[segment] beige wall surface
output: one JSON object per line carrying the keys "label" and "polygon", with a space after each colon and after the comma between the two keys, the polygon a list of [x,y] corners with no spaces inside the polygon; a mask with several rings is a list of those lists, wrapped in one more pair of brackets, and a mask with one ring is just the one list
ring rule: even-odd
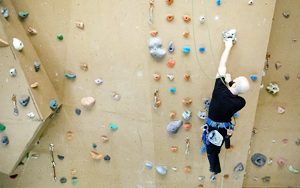
{"label": "beige wall surface", "polygon": [[[273,162],[260,168],[253,165],[249,159],[247,163],[247,174],[244,183],[244,187],[300,187],[300,178],[299,174],[294,174],[288,171],[288,166],[291,165],[299,170],[300,166],[299,153],[300,155],[299,147],[296,143],[300,137],[299,136],[300,128],[299,124],[300,116],[299,100],[300,92],[299,76],[300,72],[300,65],[299,61],[300,57],[300,45],[299,41],[300,37],[300,27],[299,23],[300,17],[300,1],[294,0],[278,0],[276,5],[268,50],[270,55],[269,64],[269,69],[267,70],[262,82],[265,86],[260,93],[254,126],[257,133],[252,138],[250,152],[250,157],[255,153],[263,153],[270,162],[270,157]],[[266,92],[265,87],[271,82],[278,83],[280,90],[278,94],[274,96]],[[281,158],[287,162],[283,167],[279,167],[277,161]],[[265,183],[260,179],[266,176],[272,177],[269,183]],[[279,106],[285,108],[285,113],[281,114],[276,113]],[[281,13],[289,12],[289,18],[285,18]],[[280,68],[276,69],[275,66],[276,63],[282,64]],[[285,75],[289,75],[289,80],[284,79]]]}
{"label": "beige wall surface", "polygon": [[[64,187],[72,187],[71,176],[78,177],[78,187],[197,187],[198,183],[208,187],[242,187],[244,172],[233,174],[233,167],[239,162],[246,164],[247,157],[258,97],[261,73],[263,68],[275,4],[274,0],[257,1],[250,7],[246,1],[226,0],[219,8],[214,1],[196,0],[174,1],[173,6],[167,6],[165,1],[154,1],[153,24],[148,24],[149,1],[120,0],[102,1],[89,1],[75,0],[69,1],[47,0],[39,1],[27,0],[25,1],[13,1],[16,11],[25,10],[29,11],[31,15],[23,22],[24,30],[31,24],[37,29],[38,34],[30,38],[33,46],[36,50],[47,73],[63,102],[64,106],[33,151],[39,154],[38,158],[29,158],[25,167],[19,173],[19,178],[12,180],[1,176],[1,187],[58,187],[59,182],[53,182],[48,145],[52,142],[55,146],[55,154],[65,155],[63,162],[56,158],[58,178],[67,177],[68,181]],[[198,154],[201,143],[201,127],[203,123],[195,116],[199,110],[203,110],[202,99],[211,95],[218,62],[223,49],[221,32],[230,28],[236,28],[238,32],[238,40],[231,53],[228,70],[233,76],[257,74],[259,79],[251,84],[252,90],[246,95],[247,105],[240,113],[235,134],[232,140],[233,149],[227,150],[223,149],[220,155],[223,172],[214,185],[209,182],[208,162],[205,155]],[[151,30],[157,30],[165,48],[172,39],[176,48],[174,54],[168,54],[161,62],[157,62],[150,57],[147,45]],[[191,122],[193,126],[190,131],[181,130],[173,138],[166,133],[166,125],[170,121],[169,111],[177,111],[177,119],[181,119],[181,113],[187,109],[191,110],[193,114]],[[154,167],[159,164],[168,166],[168,174],[164,177],[159,176],[154,169],[149,170],[144,167],[144,161],[153,161]],[[96,152],[111,155],[111,161],[93,161],[88,154],[92,149],[92,142],[97,144]],[[90,111],[80,107],[80,98],[92,95],[97,100],[95,105]],[[159,88],[162,105],[156,110],[152,109],[153,91]],[[64,74],[67,70],[77,74],[77,78],[73,81],[65,79]],[[185,97],[191,97],[194,103],[188,108],[182,105],[181,100]],[[190,154],[185,156],[185,139],[188,135],[191,141]],[[167,68],[166,63],[169,58],[175,59],[177,63],[173,69]],[[184,56],[180,49],[185,45],[191,46],[191,53]],[[111,132],[108,126],[112,121],[120,127],[116,132]],[[158,83],[152,79],[153,72],[158,72],[163,76]],[[181,17],[185,14],[191,15],[192,19],[191,23],[184,23]],[[166,14],[175,14],[175,19],[171,24],[165,20]],[[76,28],[75,21],[83,21],[85,25],[84,31]],[[122,96],[118,102],[112,99],[112,92],[117,92]],[[192,79],[188,82],[184,81],[183,76],[185,72],[190,72]],[[87,63],[90,69],[86,72],[80,69],[80,63]],[[66,134],[69,130],[75,134],[73,140],[66,140]],[[165,76],[169,73],[175,74],[174,82],[169,82]],[[111,140],[107,143],[101,143],[101,137],[105,133]],[[97,78],[101,78],[105,81],[99,87],[93,82]],[[186,174],[183,169],[187,164],[192,167],[191,173]],[[177,90],[175,96],[169,93],[170,86],[175,86]],[[169,148],[174,145],[179,147],[178,153],[172,153]],[[190,36],[187,40],[181,36],[184,31],[190,31]],[[200,54],[197,49],[201,46],[206,46],[206,53]],[[201,15],[206,16],[206,21],[203,25],[198,22]],[[60,33],[64,35],[64,41],[58,41],[55,36]],[[82,113],[78,117],[74,112],[75,108],[82,108]],[[199,181],[197,176],[206,176],[205,180]],[[71,175],[71,169],[76,169],[77,174]],[[229,179],[221,178],[228,173]],[[177,167],[177,172],[171,169]]]}

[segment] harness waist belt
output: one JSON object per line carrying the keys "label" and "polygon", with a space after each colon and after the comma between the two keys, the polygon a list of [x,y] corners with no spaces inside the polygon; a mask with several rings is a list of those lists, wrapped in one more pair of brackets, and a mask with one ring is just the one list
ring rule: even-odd
{"label": "harness waist belt", "polygon": [[233,128],[233,126],[231,122],[216,122],[207,117],[206,122],[207,125],[215,128],[224,128],[226,129]]}

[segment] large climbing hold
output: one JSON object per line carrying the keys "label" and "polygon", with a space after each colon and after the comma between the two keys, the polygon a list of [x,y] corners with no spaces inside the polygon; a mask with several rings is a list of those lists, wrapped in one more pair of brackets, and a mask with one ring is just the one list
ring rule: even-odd
{"label": "large climbing hold", "polygon": [[96,100],[92,97],[85,97],[81,99],[81,105],[86,108],[89,109],[90,108],[95,104]]}
{"label": "large climbing hold", "polygon": [[13,38],[13,44],[14,48],[18,51],[22,51],[22,50],[24,47],[24,45],[22,41],[16,38]]}
{"label": "large climbing hold", "polygon": [[258,167],[260,167],[264,166],[267,160],[266,156],[260,153],[254,153],[256,154],[252,155],[251,160],[254,165]]}
{"label": "large climbing hold", "polygon": [[26,107],[28,104],[30,100],[30,97],[27,95],[22,96],[19,100],[19,102],[22,106]]}
{"label": "large climbing hold", "polygon": [[149,50],[151,55],[154,59],[159,60],[163,58],[166,54],[166,50],[162,49],[162,44],[161,40],[157,37],[152,37],[151,39],[150,37],[148,48],[149,46]]}
{"label": "large climbing hold", "polygon": [[183,121],[182,120],[179,120],[175,121],[171,121],[167,126],[167,132],[170,134],[176,134],[180,128],[183,124]]}
{"label": "large climbing hold", "polygon": [[18,15],[20,19],[24,19],[28,17],[29,15],[30,14],[26,11],[20,11],[18,14]]}

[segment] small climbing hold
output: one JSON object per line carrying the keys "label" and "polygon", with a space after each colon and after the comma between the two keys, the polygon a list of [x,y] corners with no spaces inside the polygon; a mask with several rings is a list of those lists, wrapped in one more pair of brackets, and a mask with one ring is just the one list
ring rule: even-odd
{"label": "small climbing hold", "polygon": [[159,165],[157,166],[156,167],[156,171],[158,174],[163,176],[167,174],[167,167]]}
{"label": "small climbing hold", "polygon": [[298,138],[295,142],[296,145],[299,146],[300,146],[300,138]]}
{"label": "small climbing hold", "polygon": [[57,34],[57,39],[60,41],[62,41],[64,38],[65,37],[61,34]]}
{"label": "small climbing hold", "polygon": [[112,158],[108,155],[105,155],[104,158],[105,161],[110,161],[111,159]]}
{"label": "small climbing hold", "polygon": [[290,78],[290,76],[287,72],[285,75],[284,73],[284,78],[285,80],[289,80]]}
{"label": "small climbing hold", "polygon": [[169,22],[173,21],[174,19],[174,15],[169,14],[169,15],[166,16],[166,20]]}
{"label": "small climbing hold", "polygon": [[167,65],[169,68],[173,68],[174,67],[176,63],[174,59],[170,59],[167,61]]}
{"label": "small climbing hold", "polygon": [[191,17],[188,15],[183,15],[182,19],[183,19],[184,22],[189,23],[191,21]]}
{"label": "small climbing hold", "polygon": [[187,110],[182,113],[182,117],[185,121],[189,121],[192,117],[192,112],[188,110]]}
{"label": "small climbing hold", "polygon": [[32,153],[34,154],[31,154],[31,158],[33,159],[37,159],[41,156],[40,155],[36,153]]}
{"label": "small climbing hold", "polygon": [[77,76],[76,75],[76,74],[68,72],[69,73],[66,73],[64,74],[65,78],[66,78],[70,80],[75,80]]}
{"label": "small climbing hold", "polygon": [[152,37],[156,37],[158,35],[158,31],[154,30],[153,30],[149,32]]}
{"label": "small climbing hold", "polygon": [[6,41],[0,38],[0,47],[5,47],[9,46],[9,43]]}
{"label": "small climbing hold", "polygon": [[167,74],[167,78],[171,81],[173,81],[175,77],[173,74]]}
{"label": "small climbing hold", "polygon": [[256,153],[252,155],[251,160],[254,165],[258,167],[260,167],[264,166],[267,160],[266,156],[260,153]]}
{"label": "small climbing hold", "polygon": [[19,174],[15,174],[8,176],[12,179],[15,179],[18,175]]}
{"label": "small climbing hold", "polygon": [[271,165],[273,162],[273,160],[270,156],[267,162],[268,165]]}
{"label": "small climbing hold", "polygon": [[94,81],[96,85],[101,85],[103,82],[103,80],[99,78],[97,79],[94,80]]}
{"label": "small climbing hold", "polygon": [[277,109],[277,113],[282,114],[285,112],[285,108],[278,106]]}
{"label": "small climbing hold", "polygon": [[153,79],[156,81],[159,81],[161,77],[162,76],[158,73],[154,73],[153,75]]}
{"label": "small climbing hold", "polygon": [[57,155],[57,158],[60,160],[64,160],[65,157],[62,155]]}
{"label": "small climbing hold", "polygon": [[240,172],[244,170],[244,166],[241,162],[237,164],[234,168],[234,172]]}
{"label": "small climbing hold", "polygon": [[229,174],[224,174],[224,177],[223,175],[224,179],[228,179],[229,178]]}
{"label": "small climbing hold", "polygon": [[271,177],[269,176],[264,176],[266,177],[262,177],[262,181],[265,183],[269,183],[271,179]]}
{"label": "small climbing hold", "polygon": [[78,182],[78,178],[76,177],[72,177],[71,181],[73,185],[76,185]]}
{"label": "small climbing hold", "polygon": [[205,47],[200,47],[199,50],[199,52],[203,54],[204,52],[205,54],[205,49],[206,51]]}
{"label": "small climbing hold", "polygon": [[197,188],[203,188],[205,186],[203,184],[199,184],[198,183]]}
{"label": "small climbing hold", "polygon": [[88,65],[84,63],[81,63],[80,65],[80,69],[84,71],[87,71],[88,69]]}
{"label": "small climbing hold", "polygon": [[210,98],[203,98],[202,101],[203,99],[203,104],[205,109],[208,110],[210,105]]}
{"label": "small climbing hold", "polygon": [[187,131],[188,131],[192,128],[192,124],[188,122],[183,124],[183,128]]}
{"label": "small climbing hold", "polygon": [[187,173],[191,173],[192,169],[193,168],[189,165],[188,165],[184,167],[184,172]]}
{"label": "small climbing hold", "polygon": [[217,7],[218,6],[222,5],[221,4],[221,0],[216,0]]}
{"label": "small climbing hold", "polygon": [[81,21],[76,21],[75,24],[76,27],[83,30],[84,28],[84,23]]}
{"label": "small climbing hold", "polygon": [[58,108],[58,105],[56,100],[55,99],[51,99],[49,103],[49,105],[50,109],[54,111],[55,110]]}
{"label": "small climbing hold", "polygon": [[289,11],[284,11],[282,14],[284,18],[289,18],[290,16],[290,15]]}
{"label": "small climbing hold", "polygon": [[191,50],[190,47],[186,46],[185,45],[182,49],[182,52],[185,54],[189,54]]}
{"label": "small climbing hold", "polygon": [[178,150],[178,146],[171,146],[170,150],[173,152],[177,152]]}
{"label": "small climbing hold", "polygon": [[170,118],[173,119],[176,117],[176,112],[173,112],[173,111],[169,113]]}
{"label": "small climbing hold", "polygon": [[198,178],[196,178],[200,181],[203,181],[205,178],[205,176],[198,176]]}
{"label": "small climbing hold", "polygon": [[289,143],[288,142],[288,140],[289,139],[286,138],[282,139],[282,142],[285,144]]}
{"label": "small climbing hold", "polygon": [[8,136],[4,135],[3,137],[2,135],[1,142],[4,146],[7,146],[9,144],[9,140]]}
{"label": "small climbing hold", "polygon": [[31,84],[30,87],[33,88],[37,88],[39,84],[38,82],[35,82]]}
{"label": "small climbing hold", "polygon": [[75,114],[79,116],[81,113],[81,109],[77,108],[75,110]]}
{"label": "small climbing hold", "polygon": [[20,11],[18,14],[19,18],[24,19],[28,17],[29,15],[30,14],[26,11]]}
{"label": "small climbing hold", "polygon": [[102,142],[105,143],[109,141],[109,139],[106,135],[102,135],[101,138]]}
{"label": "small climbing hold", "polygon": [[287,160],[281,157],[277,160],[277,165],[282,168],[283,167],[284,167],[287,161],[285,161]]}
{"label": "small climbing hold", "polygon": [[118,126],[114,123],[110,123],[109,126],[112,131],[114,131],[118,130]]}
{"label": "small climbing hold", "polygon": [[35,115],[34,112],[30,112],[26,114],[28,118],[29,117],[30,119],[34,119]]}
{"label": "small climbing hold", "polygon": [[258,79],[257,75],[250,75],[250,79],[253,81],[257,81],[257,77]]}
{"label": "small climbing hold", "polygon": [[170,134],[176,134],[180,128],[183,124],[183,121],[182,120],[179,120],[175,121],[171,121],[167,126],[167,132]]}
{"label": "small climbing hold", "polygon": [[28,104],[30,100],[30,96],[26,95],[25,95],[21,97],[20,96],[19,102],[22,106],[26,107]]}
{"label": "small climbing hold", "polygon": [[175,49],[175,45],[174,45],[173,41],[170,41],[168,45],[168,51],[169,53],[173,53]]}
{"label": "small climbing hold", "polygon": [[95,149],[97,148],[97,144],[96,143],[92,143],[92,148]]}
{"label": "small climbing hold", "polygon": [[92,97],[83,97],[81,100],[81,105],[86,108],[89,109],[95,104],[96,100]]}
{"label": "small climbing hold", "polygon": [[5,7],[2,7],[1,9],[1,13],[3,17],[7,19],[9,16],[9,9]]}
{"label": "small climbing hold", "polygon": [[183,32],[182,36],[185,38],[188,38],[190,33],[188,31],[184,31],[186,32]]}
{"label": "small climbing hold", "polygon": [[149,161],[145,161],[144,164],[145,167],[150,170],[153,168],[153,163]]}
{"label": "small climbing hold", "polygon": [[74,175],[78,172],[76,171],[78,170],[74,169],[69,170],[71,171],[71,175]]}
{"label": "small climbing hold", "polygon": [[188,97],[187,97],[183,99],[182,102],[185,106],[190,106],[192,103],[192,99]]}
{"label": "small climbing hold", "polygon": [[29,34],[34,35],[36,35],[38,33],[36,29],[31,26],[29,26],[27,30]]}
{"label": "small climbing hold", "polygon": [[189,81],[191,77],[190,74],[191,73],[185,73],[184,75],[184,79],[185,81]]}
{"label": "small climbing hold", "polygon": [[97,152],[93,151],[91,151],[90,154],[91,158],[95,160],[101,160],[103,156],[103,155]]}
{"label": "small climbing hold", "polygon": [[237,112],[233,114],[234,119],[235,118],[238,118],[239,117],[239,113]]}
{"label": "small climbing hold", "polygon": [[66,134],[67,141],[68,140],[72,140],[74,135],[75,134],[71,131],[67,131]]}
{"label": "small climbing hold", "polygon": [[40,62],[36,61],[34,63],[34,68],[35,72],[38,72],[39,71],[41,66]]}
{"label": "small climbing hold", "polygon": [[248,5],[253,5],[253,0],[249,0],[248,3]]}
{"label": "small climbing hold", "polygon": [[291,165],[289,165],[288,168],[288,170],[292,173],[296,174],[299,173],[299,170],[295,168]]}
{"label": "small climbing hold", "polygon": [[10,76],[12,77],[16,77],[17,73],[16,68],[11,68],[9,71]]}
{"label": "small climbing hold", "polygon": [[269,83],[267,87],[266,88],[267,92],[273,95],[277,94],[279,92],[279,88],[278,84],[274,83]]}
{"label": "small climbing hold", "polygon": [[13,44],[14,48],[18,51],[22,51],[22,50],[24,47],[24,45],[22,41],[16,38],[13,38]]}
{"label": "small climbing hold", "polygon": [[116,92],[112,92],[112,99],[116,101],[119,101],[121,99],[121,95]]}
{"label": "small climbing hold", "polygon": [[171,87],[170,89],[170,93],[175,94],[176,90],[176,88],[175,87]]}
{"label": "small climbing hold", "polygon": [[200,119],[205,120],[207,117],[207,112],[205,111],[199,111],[197,115]]}
{"label": "small climbing hold", "polygon": [[200,23],[203,24],[204,24],[206,19],[205,16],[200,16],[199,19]]}
{"label": "small climbing hold", "polygon": [[173,4],[173,0],[166,0],[166,4],[170,6],[171,5]]}
{"label": "small climbing hold", "polygon": [[60,179],[60,183],[65,184],[67,182],[67,178],[63,177],[61,178]]}
{"label": "small climbing hold", "polygon": [[275,64],[275,66],[276,70],[277,70],[282,67],[282,65],[278,60]]}

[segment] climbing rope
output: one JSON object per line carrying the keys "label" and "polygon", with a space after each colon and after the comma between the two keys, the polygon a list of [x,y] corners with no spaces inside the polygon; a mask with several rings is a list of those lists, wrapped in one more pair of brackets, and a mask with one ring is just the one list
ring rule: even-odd
{"label": "climbing rope", "polygon": [[153,14],[154,4],[154,0],[149,0],[149,17],[148,22],[149,24],[153,24]]}

